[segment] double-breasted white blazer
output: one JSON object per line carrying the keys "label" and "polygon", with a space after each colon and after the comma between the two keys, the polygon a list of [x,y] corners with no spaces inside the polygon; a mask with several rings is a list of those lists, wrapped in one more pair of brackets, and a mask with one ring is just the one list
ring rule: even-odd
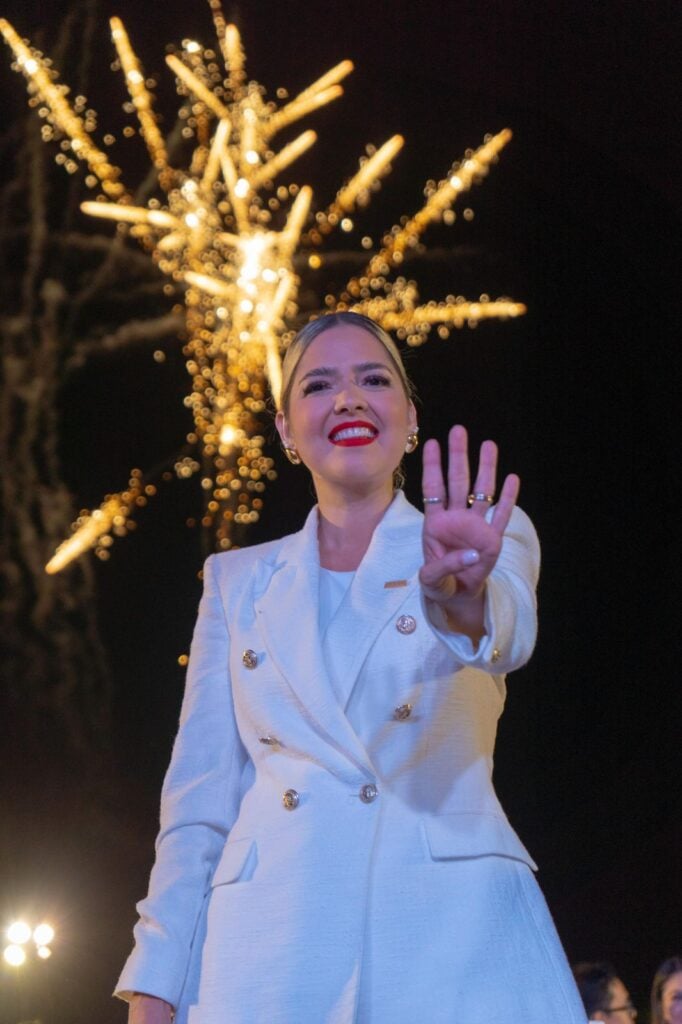
{"label": "double-breasted white blazer", "polygon": [[[164,998],[176,1007],[178,1024],[411,1024],[519,1024],[551,1020],[556,1024],[582,1024],[585,1020],[544,902],[532,876],[533,861],[504,815],[491,781],[496,725],[505,700],[505,674],[528,660],[535,641],[539,547],[531,522],[516,508],[486,590],[486,633],[476,650],[468,638],[448,632],[418,586],[423,516],[398,491],[322,640],[318,627],[319,564],[316,508],[301,532],[270,543],[208,558],[180,725],[162,795],[161,825],[148,895],[140,904],[135,946],[118,983],[118,995],[140,990]],[[350,694],[345,708],[336,695],[339,688]]]}

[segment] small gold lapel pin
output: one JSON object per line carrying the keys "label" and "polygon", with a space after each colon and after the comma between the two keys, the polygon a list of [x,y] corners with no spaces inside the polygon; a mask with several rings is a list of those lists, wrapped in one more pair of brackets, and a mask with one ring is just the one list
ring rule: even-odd
{"label": "small gold lapel pin", "polygon": [[388,581],[384,583],[384,589],[392,589],[404,587],[408,586],[408,581],[403,579],[401,580],[394,580]]}

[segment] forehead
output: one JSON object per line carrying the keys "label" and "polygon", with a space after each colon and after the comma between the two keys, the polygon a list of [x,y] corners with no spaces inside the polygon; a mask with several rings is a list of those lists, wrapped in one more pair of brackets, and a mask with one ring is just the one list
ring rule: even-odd
{"label": "forehead", "polygon": [[615,978],[611,983],[610,987],[612,998],[620,1005],[621,1002],[625,1002],[629,999],[629,995],[628,991],[623,983],[619,978]]}
{"label": "forehead", "polygon": [[370,362],[382,363],[391,369],[395,369],[392,358],[382,343],[371,333],[356,325],[338,324],[315,337],[299,360],[295,375],[297,379],[311,370],[320,367],[342,370],[359,363]]}
{"label": "forehead", "polygon": [[679,991],[682,992],[682,971],[673,974],[667,979],[663,986],[662,992],[664,995],[671,994],[675,991]]}

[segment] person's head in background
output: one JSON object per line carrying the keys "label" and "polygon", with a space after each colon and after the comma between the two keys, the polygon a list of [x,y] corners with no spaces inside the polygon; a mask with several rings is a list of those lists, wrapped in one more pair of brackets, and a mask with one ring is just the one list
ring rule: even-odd
{"label": "person's head in background", "polygon": [[667,959],[659,967],[653,981],[651,997],[651,1024],[682,1024],[682,957],[675,956]]}
{"label": "person's head in background", "polygon": [[573,971],[577,986],[590,1021],[602,1021],[606,1024],[628,1024],[636,1018],[637,1012],[630,998],[629,992],[611,964],[604,962],[582,963],[574,965]]}

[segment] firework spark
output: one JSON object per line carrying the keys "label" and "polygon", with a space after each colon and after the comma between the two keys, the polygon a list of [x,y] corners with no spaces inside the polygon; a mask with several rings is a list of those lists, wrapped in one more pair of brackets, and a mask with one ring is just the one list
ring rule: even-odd
{"label": "firework spark", "polygon": [[[95,200],[82,203],[84,213],[124,225],[184,294],[188,340],[183,347],[192,384],[186,401],[195,422],[187,441],[197,446],[197,458],[186,458],[175,464],[176,475],[187,478],[200,470],[208,500],[202,525],[214,528],[219,549],[232,547],[232,525],[257,521],[266,482],[275,478],[273,460],[265,455],[261,421],[269,391],[277,404],[281,387],[281,358],[297,315],[298,278],[292,260],[303,245],[311,267],[322,266],[321,246],[334,229],[351,230],[353,211],[363,206],[405,143],[398,134],[361,159],[357,173],[341,187],[327,210],[316,213],[313,226],[304,234],[314,196],[310,186],[276,186],[275,179],[317,140],[314,130],[305,131],[277,150],[272,141],[280,131],[342,95],[342,80],[354,69],[351,61],[342,61],[292,99],[278,89],[283,106],[267,100],[263,86],[246,79],[243,46],[236,26],[226,24],[218,0],[209,0],[219,52],[187,39],[177,53],[166,58],[182,103],[183,134],[194,146],[186,169],[173,167],[156,117],[151,86],[120,19],[111,19],[112,38],[142,138],[158,176],[158,194],[144,206],[136,206],[119,170],[92,138],[93,127],[67,98],[68,93],[48,60],[19,37],[9,22],[0,18],[0,29],[48,124],[46,139],[61,138],[71,151],[64,163],[72,173],[81,161],[89,167],[88,184],[99,191]],[[429,225],[447,218],[457,198],[485,176],[512,134],[505,129],[452,167],[440,183],[429,183],[423,208],[387,232],[362,273],[351,279],[340,295],[326,297],[328,310],[347,309],[365,313],[412,345],[423,344],[434,324],[444,337],[452,326],[473,325],[485,318],[519,316],[526,307],[506,299],[469,302],[461,298],[420,304],[416,286],[395,273]],[[55,573],[90,547],[106,559],[113,537],[129,530],[135,506],[146,501],[141,474],[134,470],[128,491],[107,496],[99,509],[83,513],[46,568]]]}

